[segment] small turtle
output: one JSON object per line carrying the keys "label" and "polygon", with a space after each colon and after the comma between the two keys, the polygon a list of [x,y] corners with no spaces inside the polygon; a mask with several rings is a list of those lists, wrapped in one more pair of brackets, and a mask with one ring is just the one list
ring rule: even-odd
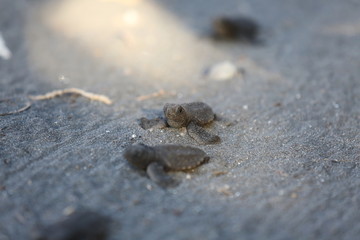
{"label": "small turtle", "polygon": [[188,146],[165,144],[167,145],[158,145],[153,147],[142,144],[136,144],[126,148],[123,154],[126,159],[134,166],[138,168],[146,171],[151,180],[163,187],[169,187],[177,185],[176,181],[165,173],[167,171],[178,171],[192,169],[209,160],[209,158],[203,150],[193,147]]}
{"label": "small turtle", "polygon": [[249,18],[243,17],[234,17],[236,18],[228,17],[219,17],[213,21],[213,35],[215,39],[222,40],[241,40],[251,42],[256,42],[258,36],[259,30],[259,25],[253,20]]}
{"label": "small turtle", "polygon": [[85,210],[81,211],[77,211],[56,223],[55,223],[44,228],[35,233],[33,239],[36,240],[75,240],[79,239],[88,240],[104,240],[108,238],[109,224],[111,223],[111,219],[96,212]]}
{"label": "small turtle", "polygon": [[189,135],[196,140],[199,144],[212,144],[220,142],[220,137],[216,135],[209,133],[202,127],[210,123],[215,119],[215,115],[210,106],[205,103],[201,102],[191,102],[193,103],[175,104],[165,104],[164,109],[163,109],[167,124],[171,127],[177,128],[186,127]]}

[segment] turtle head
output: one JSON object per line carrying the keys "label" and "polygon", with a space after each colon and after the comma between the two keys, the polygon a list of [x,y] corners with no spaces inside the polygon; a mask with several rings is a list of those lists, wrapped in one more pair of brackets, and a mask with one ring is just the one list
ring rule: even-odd
{"label": "turtle head", "polygon": [[213,26],[214,32],[217,37],[228,38],[234,38],[236,34],[236,26],[234,26],[234,24],[226,18],[220,17],[222,18],[218,18],[213,21]]}
{"label": "turtle head", "polygon": [[164,114],[166,118],[166,120],[169,125],[170,126],[176,128],[184,127],[186,126],[188,122],[188,118],[187,114],[185,110],[181,105],[177,104],[165,104],[164,109]]}
{"label": "turtle head", "polygon": [[128,162],[129,162],[136,167],[145,170],[150,163],[154,161],[155,154],[153,148],[144,144],[139,143],[141,144],[137,144],[127,147],[124,151],[123,155]]}

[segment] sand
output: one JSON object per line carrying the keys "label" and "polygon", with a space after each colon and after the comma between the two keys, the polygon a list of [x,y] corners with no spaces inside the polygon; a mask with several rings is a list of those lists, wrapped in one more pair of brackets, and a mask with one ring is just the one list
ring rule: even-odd
{"label": "sand", "polygon": [[[110,239],[325,239],[356,239],[360,234],[360,177],[360,93],[359,2],[350,0],[290,1],[273,0],[243,1],[117,1],[113,0],[51,1],[0,0],[0,32],[11,55],[9,59],[0,58],[0,98],[13,98],[12,104],[0,103],[0,112],[20,109],[31,95],[40,95],[56,90],[74,88],[106,96],[112,101],[110,105],[78,95],[68,94],[45,100],[31,100],[31,107],[19,113],[0,117],[0,240],[27,239],[35,229],[54,222],[78,208],[87,208],[113,218]],[[208,163],[191,172],[168,173],[182,182],[177,188],[163,189],[152,182],[145,174],[131,167],[122,156],[122,151],[129,145],[140,142],[151,145],[173,143],[195,146],[205,150],[211,158]],[[137,122],[141,117],[154,118],[160,116],[163,105],[168,102],[181,102],[204,101],[210,105],[222,121],[217,121],[208,129],[223,138],[221,144],[202,146],[190,138],[183,129],[142,129]],[[262,26],[261,37],[265,43],[258,45],[214,42],[206,36],[214,16],[241,14],[254,18]],[[242,71],[230,80],[214,81],[205,76],[206,69],[223,61],[231,61]]]}

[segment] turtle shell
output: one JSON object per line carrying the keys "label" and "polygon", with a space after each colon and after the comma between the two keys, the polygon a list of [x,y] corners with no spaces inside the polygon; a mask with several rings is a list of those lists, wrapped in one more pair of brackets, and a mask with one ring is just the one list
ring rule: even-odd
{"label": "turtle shell", "polygon": [[194,168],[200,165],[209,159],[209,158],[204,151],[198,148],[188,146],[174,145],[159,145],[154,147],[157,157],[165,167],[165,169],[170,170],[185,170]]}
{"label": "turtle shell", "polygon": [[210,106],[205,103],[201,102],[194,102],[190,103],[185,103],[181,105],[184,108],[188,115],[190,119],[189,120],[194,122],[199,125],[204,125],[209,123],[213,121],[215,117],[215,115],[213,111]]}

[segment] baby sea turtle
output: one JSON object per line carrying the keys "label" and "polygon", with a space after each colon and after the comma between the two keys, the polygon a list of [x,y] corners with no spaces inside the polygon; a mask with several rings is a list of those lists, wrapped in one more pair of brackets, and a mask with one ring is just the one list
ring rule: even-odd
{"label": "baby sea turtle", "polygon": [[63,219],[38,231],[38,232],[34,234],[33,240],[74,240],[78,239],[89,240],[106,240],[108,236],[111,219],[106,216],[100,214],[89,210],[82,210],[75,212]]}
{"label": "baby sea turtle", "polygon": [[215,39],[222,40],[241,40],[251,42],[256,42],[259,31],[259,25],[253,20],[249,18],[239,16],[241,17],[219,17],[213,21],[213,35]]}
{"label": "baby sea turtle", "polygon": [[123,155],[133,166],[146,171],[151,180],[163,187],[175,186],[178,183],[172,178],[166,174],[166,171],[177,171],[193,169],[194,168],[209,160],[209,158],[203,150],[193,147],[188,146],[165,144],[167,145],[158,145],[153,147],[142,144],[135,144],[125,149]]}
{"label": "baby sea turtle", "polygon": [[201,102],[191,102],[193,103],[175,104],[165,104],[164,109],[163,109],[167,124],[171,127],[177,128],[186,127],[189,135],[196,140],[199,144],[212,144],[220,142],[220,137],[216,135],[209,133],[202,127],[210,123],[215,119],[215,115],[210,106],[205,103]]}

